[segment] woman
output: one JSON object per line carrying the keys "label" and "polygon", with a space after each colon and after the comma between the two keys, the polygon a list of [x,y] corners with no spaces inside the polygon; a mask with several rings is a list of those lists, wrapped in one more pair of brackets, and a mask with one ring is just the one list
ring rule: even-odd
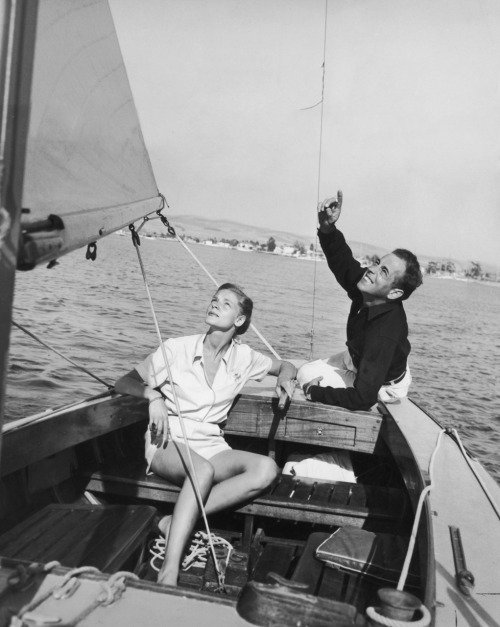
{"label": "woman", "polygon": [[193,487],[188,475],[188,460],[179,417],[165,362],[167,358],[205,510],[208,515],[252,499],[272,485],[278,475],[278,468],[271,458],[249,452],[232,450],[226,442],[219,426],[225,419],[234,399],[248,380],[260,380],[268,374],[277,376],[277,392],[292,397],[295,385],[296,369],[290,362],[272,359],[234,340],[235,336],[243,334],[250,325],[253,303],[237,286],[227,283],[218,288],[209,305],[205,321],[209,326],[208,333],[167,340],[158,350],[149,356],[132,371],[118,380],[114,389],[119,393],[149,399],[149,427],[146,437],[146,458],[149,470],[180,486],[181,490],[172,515],[163,518],[159,525],[166,538],[166,555],[158,576],[158,582],[176,586],[184,549],[200,513]]}

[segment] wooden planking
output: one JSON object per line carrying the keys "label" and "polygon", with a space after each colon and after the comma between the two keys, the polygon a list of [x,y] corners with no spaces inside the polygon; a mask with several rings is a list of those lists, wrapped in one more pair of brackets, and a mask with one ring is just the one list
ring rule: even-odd
{"label": "wooden planking", "polygon": [[130,397],[106,396],[102,398],[87,401],[49,416],[41,418],[32,423],[25,423],[16,428],[13,424],[3,434],[1,468],[1,475],[4,476],[80,443],[89,441],[97,437],[143,420],[145,415],[146,403]]}
{"label": "wooden planking", "polygon": [[[314,480],[294,477],[290,475],[283,475],[270,493],[260,496],[236,510],[240,513],[329,525],[351,524],[357,526],[364,526],[366,521],[377,522],[381,525],[392,524],[398,525],[402,519],[407,506],[405,493],[397,489],[342,482],[318,482]],[[110,471],[100,471],[90,474],[87,489],[92,492],[117,495],[166,502],[175,502],[179,491],[178,487],[155,475],[145,475],[145,464],[133,467],[116,468]]]}
{"label": "wooden planking", "polygon": [[274,543],[272,539],[266,539],[262,541],[262,546],[254,568],[252,574],[252,579],[258,582],[266,582],[268,574],[272,572],[286,578],[291,570],[291,566],[297,554],[297,546],[293,544],[285,544],[281,542]]}
{"label": "wooden planking", "polygon": [[50,504],[0,537],[0,554],[6,557],[47,563],[53,560],[59,561],[63,566],[72,567],[83,565],[94,566],[105,572],[113,572],[120,569],[125,562],[144,542],[157,510],[148,506],[120,506],[72,505]]}
{"label": "wooden planking", "polygon": [[[303,583],[308,585],[307,593],[312,594],[317,594],[320,586],[324,568],[324,563],[317,559],[315,555],[315,551],[320,544],[329,537],[330,533],[316,532],[309,535],[305,546],[298,562],[292,576],[292,581],[299,583]],[[331,598],[341,598],[332,596]]]}
{"label": "wooden planking", "polygon": [[[299,392],[284,411],[278,409],[276,398],[264,388],[255,388],[237,398],[230,412],[225,430],[229,434],[312,444],[370,453],[374,451],[383,418],[376,412],[352,412],[339,408],[305,401]],[[73,446],[146,419],[146,403],[133,398],[110,394],[91,399],[37,418],[31,422],[25,419],[9,425],[4,431],[1,467],[1,474],[4,476]]]}
{"label": "wooden planking", "polygon": [[310,535],[291,578],[293,582],[305,583],[309,585],[307,592],[321,597],[335,599],[353,605],[362,611],[368,604],[376,603],[376,592],[381,586],[380,582],[372,578],[353,574],[349,574],[338,569],[328,566],[316,557],[316,548],[329,537],[330,533],[316,532]]}
{"label": "wooden planking", "polygon": [[369,453],[373,453],[379,436],[382,418],[377,412],[355,412],[336,407],[294,399],[285,410],[279,410],[276,398],[266,398],[265,396],[242,394],[236,400],[229,414],[225,429],[225,433],[238,435],[245,434],[249,436],[312,444]]}

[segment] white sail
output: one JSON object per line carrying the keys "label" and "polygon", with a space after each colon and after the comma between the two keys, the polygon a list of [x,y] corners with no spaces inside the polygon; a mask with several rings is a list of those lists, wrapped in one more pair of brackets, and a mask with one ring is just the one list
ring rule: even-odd
{"label": "white sail", "polygon": [[145,145],[109,7],[105,0],[40,0],[36,30],[37,30],[23,201],[23,243],[19,266],[25,268],[49,260],[94,241],[159,208],[160,200],[150,161]]}

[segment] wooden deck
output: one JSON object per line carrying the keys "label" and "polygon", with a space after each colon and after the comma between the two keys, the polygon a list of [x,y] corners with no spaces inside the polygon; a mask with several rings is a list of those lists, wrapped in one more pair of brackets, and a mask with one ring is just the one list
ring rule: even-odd
{"label": "wooden deck", "polygon": [[151,528],[156,512],[155,507],[110,505],[106,506],[51,504],[42,509],[0,537],[0,556],[35,562],[47,563],[55,560],[66,567],[92,566],[104,572],[112,573],[125,568],[135,570],[139,567],[147,534]]}

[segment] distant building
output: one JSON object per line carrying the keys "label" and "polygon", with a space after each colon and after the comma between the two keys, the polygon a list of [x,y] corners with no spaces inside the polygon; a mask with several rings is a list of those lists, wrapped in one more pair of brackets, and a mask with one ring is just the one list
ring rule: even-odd
{"label": "distant building", "polygon": [[284,245],[282,246],[277,246],[274,251],[275,254],[278,254],[288,256],[293,256],[295,252],[295,247],[291,246]]}
{"label": "distant building", "polygon": [[236,250],[238,250],[244,252],[250,252],[254,250],[254,246],[252,244],[245,242],[241,242],[236,246]]}

